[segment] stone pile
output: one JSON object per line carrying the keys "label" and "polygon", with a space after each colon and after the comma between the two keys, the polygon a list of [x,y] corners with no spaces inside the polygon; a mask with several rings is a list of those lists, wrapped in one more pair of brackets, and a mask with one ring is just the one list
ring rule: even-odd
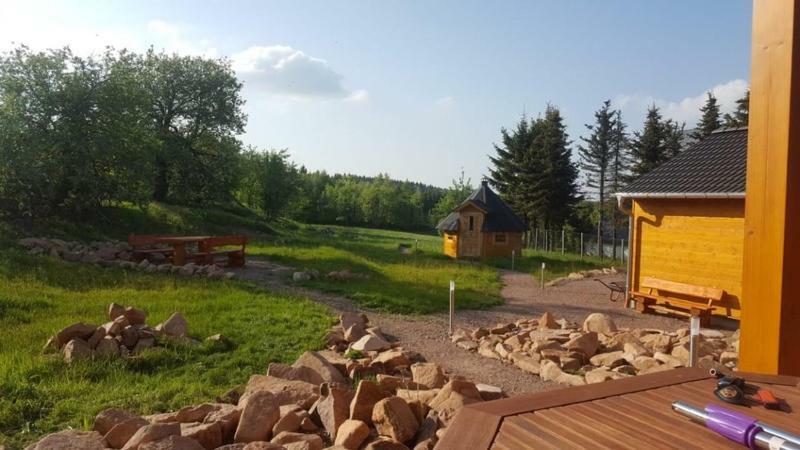
{"label": "stone pile", "polygon": [[100,241],[87,244],[74,241],[64,241],[59,239],[39,238],[24,238],[18,240],[18,244],[26,248],[31,254],[40,255],[47,255],[69,262],[76,262],[92,264],[104,267],[116,267],[129,270],[136,270],[152,273],[170,273],[185,276],[197,276],[221,279],[235,279],[235,273],[226,271],[217,265],[199,265],[190,262],[182,266],[171,265],[162,254],[150,254],[147,259],[137,262],[132,259],[132,249],[126,242],[112,241]]}
{"label": "stone pile", "polygon": [[[610,316],[600,313],[589,314],[581,326],[563,319],[557,320],[549,313],[544,313],[539,319],[519,320],[515,323],[499,324],[490,328],[458,329],[450,339],[461,348],[514,365],[524,371],[538,375],[545,380],[571,385],[583,385],[688,366],[690,331],[685,328],[672,332],[653,329],[619,329]],[[739,331],[729,336],[715,330],[702,330],[698,347],[698,366],[706,368],[721,367],[734,368],[738,363]]]}
{"label": "stone pile", "polygon": [[557,286],[566,283],[566,282],[580,280],[588,278],[595,278],[603,276],[614,275],[618,274],[622,271],[613,266],[607,268],[587,270],[569,273],[566,277],[559,277],[551,280],[545,284],[546,287]]}
{"label": "stone pile", "polygon": [[185,407],[177,411],[142,417],[127,411],[111,409],[100,412],[95,419],[93,431],[64,431],[47,436],[29,449],[70,448],[144,450],[201,450],[205,449],[230,450],[320,450],[324,448],[340,450],[431,450],[459,409],[464,405],[502,397],[502,391],[497,387],[472,383],[455,376],[447,376],[439,365],[423,361],[419,354],[405,350],[396,343],[392,343],[361,314],[347,313],[340,316],[340,323],[324,336],[329,350],[304,352],[293,364],[270,363],[265,375],[253,375],[244,387],[228,393],[215,402]]}
{"label": "stone pile", "polygon": [[157,346],[159,338],[189,342],[187,320],[179,313],[174,313],[165,321],[153,327],[146,324],[147,313],[143,310],[112,303],[108,309],[108,323],[98,326],[81,322],[73,324],[61,330],[54,336],[49,339],[44,348],[46,352],[61,352],[67,363],[94,357],[127,357],[138,353],[143,350]]}

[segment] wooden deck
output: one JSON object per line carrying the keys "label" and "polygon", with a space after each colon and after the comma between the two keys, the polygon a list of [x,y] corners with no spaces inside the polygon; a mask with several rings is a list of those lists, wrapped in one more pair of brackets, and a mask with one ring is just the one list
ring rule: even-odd
{"label": "wooden deck", "polygon": [[760,406],[747,407],[723,403],[714,396],[713,391],[716,381],[706,370],[685,368],[602,383],[533,394],[467,406],[461,411],[436,449],[485,449],[508,450],[529,449],[630,448],[697,449],[720,448],[742,449],[739,445],[672,411],[671,402],[682,401],[701,408],[710,403],[722,404],[774,426],[800,434],[800,377],[741,374],[749,384],[767,387],[791,408],[787,411],[772,411]]}

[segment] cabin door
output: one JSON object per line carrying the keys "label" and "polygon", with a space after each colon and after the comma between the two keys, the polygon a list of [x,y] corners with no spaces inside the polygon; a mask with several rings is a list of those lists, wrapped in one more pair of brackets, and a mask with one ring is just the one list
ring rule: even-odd
{"label": "cabin door", "polygon": [[459,255],[465,257],[481,257],[481,237],[482,219],[483,215],[479,213],[462,213],[460,226],[459,241],[460,250]]}

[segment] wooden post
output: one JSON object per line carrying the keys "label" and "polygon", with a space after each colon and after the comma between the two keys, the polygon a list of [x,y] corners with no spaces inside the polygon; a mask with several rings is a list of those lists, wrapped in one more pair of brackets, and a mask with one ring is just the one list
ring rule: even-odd
{"label": "wooden post", "polygon": [[452,279],[449,286],[449,335],[452,335],[454,331],[453,328],[454,311],[455,301],[455,283]]}
{"label": "wooden post", "polygon": [[565,230],[566,229],[562,228],[561,233],[561,254],[563,255],[565,252]]}
{"label": "wooden post", "polygon": [[545,287],[545,273],[546,265],[543,261],[542,263],[541,268],[541,289],[543,290]]}
{"label": "wooden post", "polygon": [[580,260],[583,260],[584,246],[584,236],[582,232],[580,234]]}
{"label": "wooden post", "polygon": [[515,265],[515,250],[512,250],[511,259],[511,270],[514,271]]}
{"label": "wooden post", "polygon": [[747,185],[745,213],[745,230],[741,306],[741,332],[739,370],[773,374],[800,375],[800,327],[797,322],[800,315],[800,193],[800,0],[754,0],[751,65],[751,87],[748,140]]}

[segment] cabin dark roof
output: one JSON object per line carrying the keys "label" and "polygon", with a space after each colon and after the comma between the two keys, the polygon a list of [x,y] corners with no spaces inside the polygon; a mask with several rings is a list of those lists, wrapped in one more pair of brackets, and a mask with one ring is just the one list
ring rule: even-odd
{"label": "cabin dark roof", "polygon": [[483,182],[480,187],[471,193],[469,197],[457,207],[435,227],[441,231],[448,231],[453,232],[458,230],[459,220],[459,210],[468,205],[471,204],[486,212],[481,232],[522,232],[526,230],[525,224],[498,195],[489,188],[486,182]]}
{"label": "cabin dark roof", "polygon": [[747,147],[747,128],[718,130],[652,171],[640,177],[617,194],[622,197],[669,197],[700,196],[704,195],[742,197],[745,191]]}

